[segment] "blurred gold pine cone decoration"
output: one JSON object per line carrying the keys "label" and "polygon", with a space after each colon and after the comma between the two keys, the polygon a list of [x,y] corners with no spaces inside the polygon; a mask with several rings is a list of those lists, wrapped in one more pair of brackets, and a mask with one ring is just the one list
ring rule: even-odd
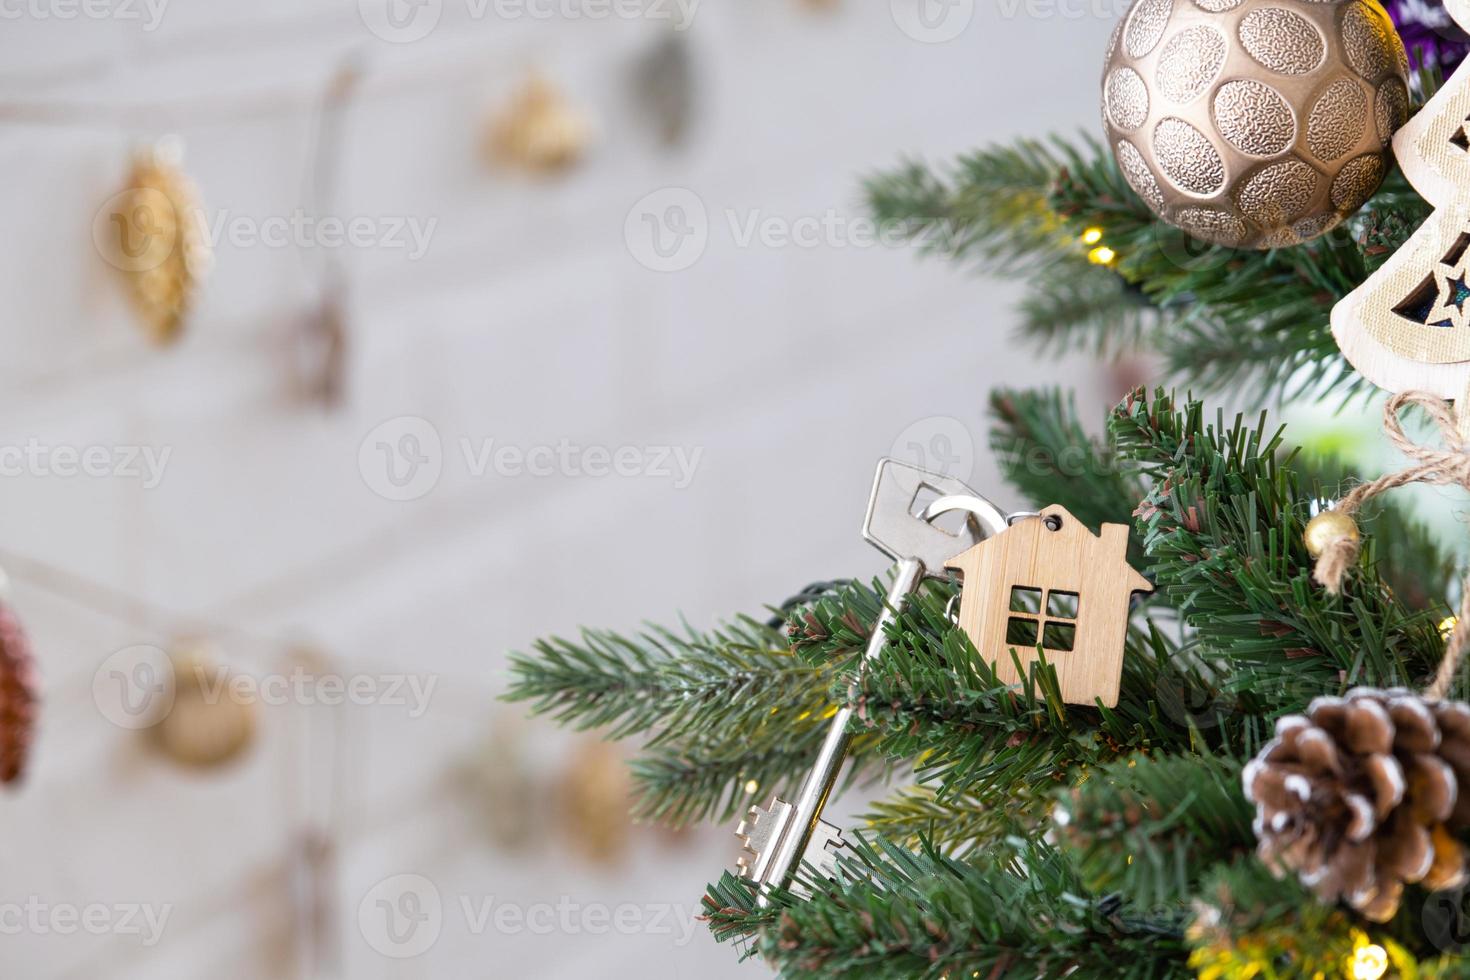
{"label": "blurred gold pine cone decoration", "polygon": [[492,124],[488,137],[487,150],[493,161],[535,174],[550,175],[569,169],[582,159],[590,141],[590,126],[582,113],[575,109],[559,89],[542,76],[534,75],[525,83],[506,109]]}
{"label": "blurred gold pine cone decoration", "polygon": [[1428,700],[1407,691],[1359,688],[1342,698],[1317,698],[1305,714],[1280,719],[1275,737],[1246,768],[1242,777],[1246,796],[1257,808],[1255,827],[1260,857],[1278,874],[1293,872],[1325,902],[1344,901],[1373,921],[1387,921],[1397,913],[1406,884],[1419,884],[1432,891],[1456,888],[1467,882],[1467,852],[1460,838],[1470,825],[1470,705]]}
{"label": "blurred gold pine cone decoration", "polygon": [[109,200],[99,213],[93,236],[104,257],[123,274],[128,296],[150,340],[161,346],[177,340],[197,299],[201,281],[208,272],[212,258],[198,190],[181,168],[182,151],[177,141],[167,140],[136,154],[125,188]]}
{"label": "blurred gold pine cone decoration", "polygon": [[1113,34],[1102,79],[1102,112],[1107,139],[1127,182],[1158,216],[1199,239],[1232,247],[1273,248],[1298,244],[1324,234],[1361,207],[1377,189],[1386,172],[1389,140],[1409,116],[1408,61],[1405,48],[1386,12],[1373,0],[1330,0],[1284,5],[1275,0],[1136,0]]}

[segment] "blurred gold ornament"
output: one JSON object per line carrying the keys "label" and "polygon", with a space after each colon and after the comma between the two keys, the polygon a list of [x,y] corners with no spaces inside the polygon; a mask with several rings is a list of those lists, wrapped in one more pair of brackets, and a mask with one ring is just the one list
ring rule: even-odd
{"label": "blurred gold ornament", "polygon": [[595,863],[609,865],[619,862],[627,850],[631,833],[631,786],[625,760],[619,752],[607,743],[590,740],[581,743],[563,776],[561,789],[562,817],[573,847]]}
{"label": "blurred gold ornament", "polygon": [[466,783],[484,817],[484,827],[490,840],[496,847],[511,852],[528,851],[544,831],[543,821],[544,815],[533,768],[526,759],[525,740],[519,719],[496,718],[486,740],[467,761],[463,771]]}
{"label": "blurred gold ornament", "polygon": [[209,768],[220,766],[237,758],[252,742],[255,731],[255,703],[238,697],[232,689],[230,672],[221,663],[216,651],[208,643],[192,640],[178,645],[172,653],[174,676],[174,700],[168,713],[151,731],[159,746],[173,761],[192,767]]}
{"label": "blurred gold ornament", "polygon": [[1113,34],[1103,78],[1103,117],[1108,141],[1129,184],[1160,217],[1200,239],[1232,247],[1273,248],[1297,244],[1324,234],[1361,207],[1377,189],[1386,171],[1389,140],[1408,117],[1407,54],[1389,16],[1373,0],[1331,0],[1283,5],[1275,0],[1136,0]]}
{"label": "blurred gold ornament", "polygon": [[97,216],[102,227],[94,228],[94,236],[106,259],[124,274],[130,300],[151,340],[160,345],[176,341],[197,298],[201,280],[210,267],[211,255],[197,190],[180,166],[182,154],[177,141],[167,140],[136,155],[126,188],[112,198]]}
{"label": "blurred gold ornament", "polygon": [[556,87],[540,76],[533,76],[524,86],[501,117],[493,124],[489,137],[489,154],[499,162],[537,174],[553,174],[570,168],[583,157],[590,139],[590,128],[582,114],[575,110]]}
{"label": "blurred gold ornament", "polygon": [[1309,521],[1304,532],[1304,542],[1311,557],[1318,558],[1334,544],[1340,541],[1357,542],[1361,535],[1353,518],[1337,511],[1329,510],[1318,514]]}

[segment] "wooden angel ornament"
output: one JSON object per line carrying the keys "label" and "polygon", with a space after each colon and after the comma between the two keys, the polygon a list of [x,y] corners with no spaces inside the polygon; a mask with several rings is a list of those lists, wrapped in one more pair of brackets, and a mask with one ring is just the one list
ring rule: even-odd
{"label": "wooden angel ornament", "polygon": [[959,624],[1003,683],[1016,684],[1026,678],[1016,670],[1016,659],[1024,672],[1043,650],[1047,661],[1055,669],[1063,701],[1075,704],[1116,706],[1119,695],[1127,625],[1132,594],[1153,592],[1152,584],[1127,564],[1128,526],[1106,523],[1096,535],[1062,506],[1050,506],[1034,516],[1020,519],[1003,533],[983,540],[945,565],[963,574]]}
{"label": "wooden angel ornament", "polygon": [[[1462,66],[1414,118],[1399,129],[1393,140],[1394,151],[1408,181],[1437,210],[1380,269],[1334,307],[1331,319],[1333,333],[1344,355],[1358,371],[1375,384],[1390,391],[1422,390],[1459,401],[1470,387],[1470,307],[1470,271],[1470,112],[1470,73]],[[1446,0],[1445,7],[1460,27],[1470,29],[1470,0]]]}

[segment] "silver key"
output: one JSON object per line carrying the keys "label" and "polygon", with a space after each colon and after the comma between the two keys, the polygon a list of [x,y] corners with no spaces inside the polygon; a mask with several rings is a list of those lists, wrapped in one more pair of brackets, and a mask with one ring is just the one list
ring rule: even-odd
{"label": "silver key", "polygon": [[[865,652],[864,664],[882,653],[886,630],[907,598],[927,578],[947,575],[943,564],[986,538],[1001,533],[1008,525],[1004,514],[956,479],[929,472],[887,457],[879,463],[865,521],[863,537],[897,562],[894,580]],[[776,797],[769,807],[753,806],[735,831],[743,847],[736,865],[741,876],[765,887],[792,887],[793,876],[804,861],[825,877],[835,876],[837,852],[844,846],[841,830],[820,817],[838,778],[851,738],[847,730],[853,709],[845,706],[835,714],[814,767],[791,804]],[[937,519],[956,512],[965,514],[963,524],[953,532],[935,523]],[[763,889],[759,902],[764,906],[769,900]],[[797,883],[796,893],[806,893]]]}

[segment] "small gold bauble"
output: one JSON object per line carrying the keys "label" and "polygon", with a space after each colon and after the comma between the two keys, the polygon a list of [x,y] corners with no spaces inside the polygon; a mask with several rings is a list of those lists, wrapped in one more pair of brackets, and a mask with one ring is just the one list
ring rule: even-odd
{"label": "small gold bauble", "polygon": [[1103,77],[1103,119],[1108,141],[1129,184],[1162,219],[1203,240],[1233,247],[1272,248],[1297,244],[1324,234],[1361,207],[1376,190],[1385,174],[1389,140],[1408,115],[1407,53],[1389,17],[1374,0],[1318,0],[1308,3],[1273,0],[1136,0],[1113,34]]}
{"label": "small gold bauble", "polygon": [[1309,554],[1314,558],[1320,557],[1331,545],[1343,540],[1357,542],[1361,534],[1354,520],[1348,515],[1335,511],[1325,511],[1315,516],[1308,522],[1304,534],[1304,541]]}
{"label": "small gold bauble", "polygon": [[221,666],[213,647],[203,641],[191,640],[180,645],[172,654],[174,674],[175,697],[171,709],[153,731],[157,744],[168,757],[183,765],[201,768],[213,768],[235,760],[252,743],[255,732],[255,701],[240,699],[232,688],[229,672]]}
{"label": "small gold bauble", "polygon": [[594,863],[609,866],[619,863],[627,852],[632,831],[631,804],[631,785],[626,761],[620,752],[605,742],[589,740],[579,746],[561,779],[560,796],[562,819],[573,847]]}

